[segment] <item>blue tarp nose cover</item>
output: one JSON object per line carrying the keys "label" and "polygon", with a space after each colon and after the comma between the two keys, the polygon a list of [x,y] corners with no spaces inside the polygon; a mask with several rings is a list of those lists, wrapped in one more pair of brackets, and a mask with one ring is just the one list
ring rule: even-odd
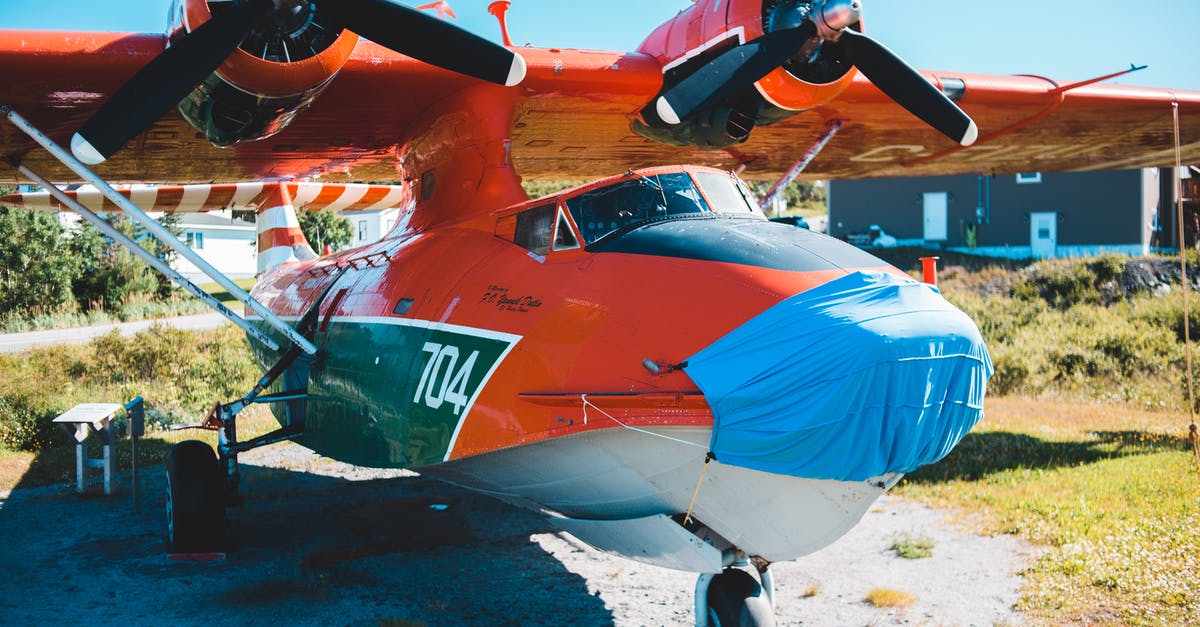
{"label": "blue tarp nose cover", "polygon": [[711,449],[721,463],[792,476],[858,481],[892,472],[907,472],[945,457],[982,416],[985,385],[994,370],[979,331],[973,321],[926,284],[887,273],[855,272],[785,300],[744,324],[688,360],[686,371],[704,393],[715,414]]}

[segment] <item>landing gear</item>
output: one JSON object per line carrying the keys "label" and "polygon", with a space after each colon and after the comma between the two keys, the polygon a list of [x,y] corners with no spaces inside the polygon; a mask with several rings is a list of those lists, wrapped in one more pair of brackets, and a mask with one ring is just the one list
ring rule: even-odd
{"label": "landing gear", "polygon": [[[758,557],[748,558],[742,551],[730,548],[725,550],[723,561],[726,567],[721,574],[702,574],[696,583],[696,627],[771,627],[775,626],[774,613],[774,585],[768,562]],[[745,569],[752,565],[759,575],[758,580]]]}
{"label": "landing gear", "polygon": [[191,427],[217,431],[219,444],[216,454],[207,443],[196,440],[184,441],[172,447],[167,459],[166,513],[167,517],[167,548],[169,553],[221,553],[224,542],[225,507],[240,503],[238,454],[261,446],[295,438],[304,433],[303,421],[294,422],[270,433],[242,442],[237,439],[236,416],[246,407],[253,403],[301,401],[307,397],[306,390],[300,389],[273,395],[260,394],[302,354],[300,347],[293,346],[258,382],[248,394],[236,401],[216,404],[202,424]]}
{"label": "landing gear", "polygon": [[751,574],[738,568],[727,568],[720,574],[713,577],[709,584],[706,594],[708,606],[708,626],[713,627],[763,627],[775,625],[773,608],[763,588]]}
{"label": "landing gear", "polygon": [[174,445],[168,455],[166,465],[167,473],[166,502],[168,551],[172,553],[208,553],[221,551],[224,541],[224,526],[225,500],[223,476],[212,448],[202,441],[190,440]]}

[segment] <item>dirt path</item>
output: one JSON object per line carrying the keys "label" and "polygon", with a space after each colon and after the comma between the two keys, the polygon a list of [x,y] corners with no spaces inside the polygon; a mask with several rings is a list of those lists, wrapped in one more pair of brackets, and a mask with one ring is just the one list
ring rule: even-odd
{"label": "dirt path", "polygon": [[129,336],[145,330],[154,324],[158,323],[185,330],[205,330],[215,328],[226,323],[226,319],[218,313],[203,314],[120,323],[102,324],[91,326],[54,329],[6,334],[0,334],[0,353],[19,353],[34,347],[67,344],[82,344],[116,329],[123,336]]}
{"label": "dirt path", "polygon": [[[142,515],[134,515],[127,481],[118,496],[76,496],[68,485],[15,491],[0,498],[0,621],[7,625],[75,624],[97,622],[131,625],[197,624],[396,625],[691,625],[694,575],[647,566],[601,554],[550,527],[542,517],[405,471],[380,471],[347,467],[288,444],[244,455],[245,507],[231,511],[229,528],[234,544],[226,560],[215,564],[172,563],[162,554],[162,466],[143,472]],[[1015,576],[1029,552],[1011,537],[985,538],[953,530],[937,511],[886,497],[855,530],[832,547],[799,561],[775,566],[779,622],[788,625],[1019,624],[1022,619],[1011,611],[1021,581]],[[899,560],[888,547],[901,532],[933,537],[934,557],[921,560]],[[916,596],[916,604],[905,610],[877,610],[862,600],[871,588],[893,588]]]}

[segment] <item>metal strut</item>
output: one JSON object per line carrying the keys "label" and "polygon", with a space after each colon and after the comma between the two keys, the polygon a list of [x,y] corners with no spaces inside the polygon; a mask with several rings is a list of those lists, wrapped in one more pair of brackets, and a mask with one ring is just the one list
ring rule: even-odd
{"label": "metal strut", "polygon": [[[245,305],[304,352],[311,355],[317,352],[316,346],[222,273],[218,271],[158,222],[150,217],[133,203],[119,193],[102,178],[5,104],[0,110],[7,119],[50,153],[55,158],[100,191],[102,195],[117,206],[147,230],[156,239],[189,261]],[[217,311],[230,318],[231,312],[226,308]],[[268,341],[273,350],[279,350],[279,344]],[[253,337],[262,340],[265,336],[260,333],[252,333]],[[51,185],[47,190],[58,189]],[[243,328],[247,327],[234,321]]]}
{"label": "metal strut", "polygon": [[840,120],[833,120],[827,126],[825,132],[811,148],[771,187],[760,201],[759,208],[765,211],[783,191],[785,187],[793,182],[813,161],[840,130],[844,123]]}
{"label": "metal strut", "polygon": [[224,475],[227,504],[236,504],[240,502],[238,490],[240,479],[238,454],[256,448],[294,438],[304,433],[305,426],[303,422],[284,426],[279,429],[244,442],[239,442],[237,435],[237,415],[252,403],[307,398],[307,390],[290,390],[277,395],[259,396],[304,353],[300,347],[293,345],[256,383],[254,387],[240,399],[227,403],[216,403],[200,427],[218,431],[218,456]]}
{"label": "metal strut", "polygon": [[49,192],[58,201],[77,213],[115,242],[121,245],[224,316],[236,325],[274,351],[279,351],[279,344],[194,283],[172,268],[164,261],[148,251],[108,222],[67,194],[55,185],[22,164],[13,163],[17,170]]}

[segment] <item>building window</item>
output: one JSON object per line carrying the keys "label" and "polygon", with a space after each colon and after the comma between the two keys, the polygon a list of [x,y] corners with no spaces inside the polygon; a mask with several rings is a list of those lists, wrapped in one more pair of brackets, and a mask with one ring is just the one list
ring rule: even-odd
{"label": "building window", "polygon": [[1016,184],[1037,184],[1042,182],[1042,174],[1039,172],[1033,172],[1031,173],[1020,173],[1016,174]]}
{"label": "building window", "polygon": [[358,242],[365,242],[367,238],[367,220],[359,220],[358,223]]}
{"label": "building window", "polygon": [[204,234],[201,232],[186,232],[184,238],[187,245],[191,248],[197,250],[204,250]]}

